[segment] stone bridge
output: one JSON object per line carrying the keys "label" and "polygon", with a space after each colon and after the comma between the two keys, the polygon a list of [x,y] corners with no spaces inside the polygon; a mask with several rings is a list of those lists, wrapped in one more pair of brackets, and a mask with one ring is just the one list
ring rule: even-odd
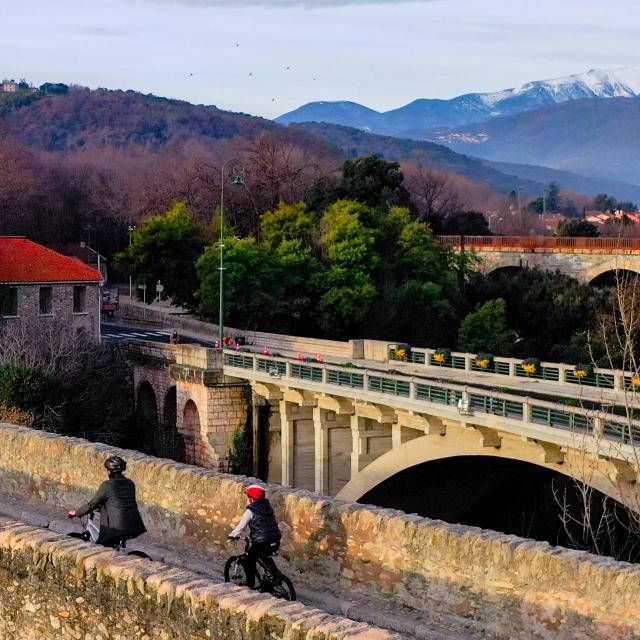
{"label": "stone bridge", "polygon": [[[532,379],[515,359],[497,358],[490,372],[479,371],[472,354],[454,354],[444,368],[434,363],[434,350],[412,350],[412,363],[365,360],[325,363],[233,351],[222,352],[197,346],[133,342],[129,349],[134,364],[138,412],[152,424],[152,433],[165,417],[165,430],[177,431],[184,443],[185,461],[224,471],[235,432],[248,428],[253,432],[255,474],[275,483],[349,500],[358,500],[399,473],[427,462],[471,456],[529,463],[580,480],[638,510],[636,442],[640,434],[640,422],[626,418],[628,407],[637,405],[630,373],[599,369],[586,378],[577,378],[571,366],[544,362]],[[386,360],[389,352],[376,344],[363,350]],[[149,447],[148,452],[167,454]]]}
{"label": "stone bridge", "polygon": [[618,271],[640,273],[640,238],[588,238],[533,236],[439,236],[440,241],[455,248],[475,251],[480,259],[480,269],[486,274],[500,269],[531,268],[550,271],[559,271],[588,284],[602,276],[611,278]]}

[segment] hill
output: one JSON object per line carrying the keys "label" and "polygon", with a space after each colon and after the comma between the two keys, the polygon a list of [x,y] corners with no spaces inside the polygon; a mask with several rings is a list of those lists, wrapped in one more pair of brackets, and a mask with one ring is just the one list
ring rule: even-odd
{"label": "hill", "polygon": [[498,117],[488,121],[468,125],[443,132],[424,132],[425,136],[447,145],[455,151],[498,161],[536,164],[589,176],[595,176],[640,185],[640,98],[613,98],[605,100],[583,100],[568,102],[517,115]]}
{"label": "hill", "polygon": [[521,186],[524,194],[531,195],[542,193],[544,187],[542,183],[500,171],[475,158],[453,152],[445,146],[426,141],[422,141],[372,134],[353,128],[322,123],[305,123],[307,124],[289,125],[289,129],[303,131],[317,138],[321,138],[338,150],[347,158],[376,154],[388,160],[405,161],[417,161],[440,170],[461,175],[477,182],[483,182],[502,192],[512,191]]}
{"label": "hill", "polygon": [[445,146],[431,142],[407,140],[371,134],[352,128],[333,125],[305,125],[283,126],[262,118],[220,110],[216,106],[194,105],[183,101],[161,98],[129,91],[92,90],[72,86],[66,94],[37,93],[23,104],[0,103],[0,114],[9,134],[35,148],[50,152],[63,152],[106,148],[143,148],[155,151],[165,148],[183,147],[192,142],[208,147],[218,146],[228,140],[256,141],[263,133],[274,134],[316,155],[339,159],[372,154],[395,160],[420,160],[435,169],[456,173],[478,182],[486,182],[498,191],[507,192],[521,185],[526,193],[541,193],[542,185],[533,181],[524,181],[487,166],[478,160],[455,153]]}

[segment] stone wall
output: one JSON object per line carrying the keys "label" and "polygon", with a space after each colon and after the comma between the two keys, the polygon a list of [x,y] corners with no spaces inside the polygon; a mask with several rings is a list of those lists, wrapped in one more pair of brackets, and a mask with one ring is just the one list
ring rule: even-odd
{"label": "stone wall", "polygon": [[[253,345],[261,347],[267,346],[271,352],[302,353],[308,356],[323,355],[350,358],[357,358],[362,357],[363,350],[362,341],[358,340],[344,342],[261,332],[225,327],[225,334],[232,337],[243,336]],[[123,321],[133,320],[138,322],[143,320],[159,323],[163,328],[182,330],[206,336],[214,342],[218,336],[218,325],[198,320],[191,316],[184,314],[178,314],[162,311],[156,308],[145,308],[139,303],[121,299],[119,314]]]}
{"label": "stone wall", "polygon": [[[99,314],[100,302],[98,285],[94,283],[79,284],[78,286],[85,286],[85,310],[81,312],[73,312],[73,296],[74,284],[45,283],[34,285],[30,284],[16,285],[17,290],[17,318],[10,317],[0,318],[0,325],[20,322],[25,319],[35,319],[44,323],[51,320],[64,323],[68,327],[76,331],[81,331],[87,336],[95,340],[99,340]],[[40,287],[48,287],[52,288],[51,305],[51,314],[40,314]]]}
{"label": "stone wall", "polygon": [[58,534],[7,521],[0,528],[0,637],[6,640],[56,640],[61,637],[88,640],[203,640],[207,639],[226,640],[338,640],[347,637],[354,640],[399,640],[399,636],[361,623],[352,622],[297,603],[288,603],[229,584],[213,582],[194,573],[155,562],[133,558]]}
{"label": "stone wall", "polygon": [[[640,567],[553,546],[465,526],[451,525],[395,511],[325,499],[311,493],[273,485],[268,489],[283,528],[283,558],[288,572],[302,572],[329,589],[338,582],[343,588],[388,597],[414,607],[465,616],[485,622],[492,629],[513,638],[595,639],[640,638]],[[218,556],[226,536],[244,508],[242,489],[250,480],[144,456],[138,452],[118,452],[129,460],[130,477],[136,482],[146,524],[176,544],[196,545],[206,552]],[[99,485],[103,458],[118,449],[5,425],[0,427],[0,479],[3,491],[66,508],[79,505]]]}

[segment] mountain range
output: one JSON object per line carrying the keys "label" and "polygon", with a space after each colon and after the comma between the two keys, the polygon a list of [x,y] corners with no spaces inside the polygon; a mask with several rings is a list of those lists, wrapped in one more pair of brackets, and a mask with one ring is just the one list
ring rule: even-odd
{"label": "mountain range", "polygon": [[276,118],[276,122],[284,124],[314,121],[350,126],[372,132],[403,137],[414,137],[414,133],[437,128],[449,128],[508,115],[512,115],[574,100],[600,98],[635,97],[640,95],[640,65],[615,71],[591,70],[585,73],[552,80],[529,82],[519,87],[491,93],[470,93],[447,100],[437,99],[418,99],[400,108],[384,112],[379,112],[353,102],[312,102]]}
{"label": "mountain range", "polygon": [[493,93],[473,93],[446,100],[419,99],[400,108],[382,113],[352,102],[318,102],[310,103],[276,119],[278,123],[323,122],[348,126],[372,133],[437,142],[459,152],[494,161],[522,164],[533,164],[578,174],[640,185],[640,65],[614,71],[591,70],[586,73],[553,80],[529,82],[517,88]]}

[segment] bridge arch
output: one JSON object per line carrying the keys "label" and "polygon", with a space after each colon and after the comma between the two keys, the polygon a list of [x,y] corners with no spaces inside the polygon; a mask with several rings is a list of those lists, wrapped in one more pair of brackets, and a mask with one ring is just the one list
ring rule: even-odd
{"label": "bridge arch", "polygon": [[606,261],[588,270],[585,275],[585,282],[592,283],[597,279],[609,273],[614,279],[616,273],[620,272],[627,275],[631,274],[640,276],[640,262],[636,261],[626,260],[622,257]]}
{"label": "bridge arch", "polygon": [[202,464],[201,455],[197,448],[196,443],[200,441],[201,422],[200,415],[197,405],[192,399],[188,399],[185,404],[182,413],[182,427],[181,432],[184,438],[185,448],[185,462],[192,464]]}
{"label": "bridge arch", "polygon": [[136,421],[137,425],[136,442],[137,448],[144,453],[153,454],[157,446],[159,431],[159,417],[157,395],[151,383],[144,379],[139,385],[136,394]]}
{"label": "bridge arch", "polygon": [[[585,478],[585,467],[584,458],[580,452],[565,455],[563,464],[544,461],[544,452],[538,444],[504,440],[499,448],[484,446],[480,440],[451,434],[444,436],[423,436],[408,441],[393,448],[373,461],[357,474],[353,474],[350,480],[336,496],[336,498],[356,502],[376,487],[400,472],[425,463],[451,458],[472,456],[481,457],[494,457],[523,462],[543,467],[574,479]],[[589,476],[588,484],[602,493],[618,501],[623,501],[623,497],[619,495],[617,485],[604,473],[599,473],[596,468]]]}

